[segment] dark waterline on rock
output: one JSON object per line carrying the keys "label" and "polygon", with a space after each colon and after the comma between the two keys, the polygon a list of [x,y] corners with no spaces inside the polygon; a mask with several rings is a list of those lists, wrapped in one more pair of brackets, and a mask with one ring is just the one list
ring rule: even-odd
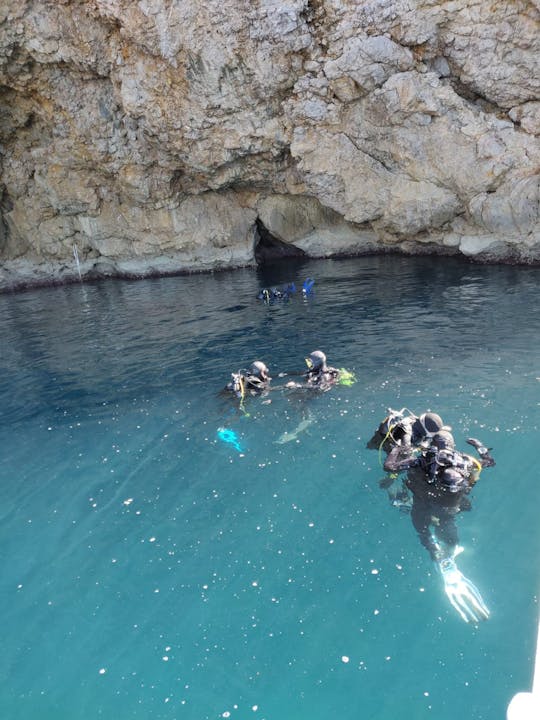
{"label": "dark waterline on rock", "polygon": [[[429,243],[411,245],[409,252],[389,249],[352,255],[344,254],[326,258],[310,258],[299,249],[276,240],[276,249],[256,251],[253,263],[248,265],[178,270],[168,272],[152,270],[152,260],[147,271],[135,272],[119,271],[103,273],[93,269],[79,276],[75,265],[71,271],[66,270],[66,264],[62,262],[60,275],[53,274],[36,277],[17,276],[13,274],[0,285],[0,294],[24,292],[28,290],[82,284],[91,285],[107,280],[136,281],[140,280],[197,275],[209,275],[250,270],[265,274],[269,277],[286,275],[304,263],[315,262],[325,260],[338,262],[373,257],[395,257],[409,259],[428,257],[437,262],[456,262],[466,264],[492,266],[539,267],[540,263],[535,261],[525,262],[519,255],[513,256],[509,253],[503,258],[492,260],[481,257],[465,257],[452,248]],[[40,266],[36,265],[36,273],[41,272]]]}

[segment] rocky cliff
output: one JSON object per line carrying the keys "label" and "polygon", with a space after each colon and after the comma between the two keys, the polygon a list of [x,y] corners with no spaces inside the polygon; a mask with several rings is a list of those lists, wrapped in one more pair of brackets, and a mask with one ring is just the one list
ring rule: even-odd
{"label": "rocky cliff", "polygon": [[0,286],[77,277],[76,255],[82,275],[161,273],[246,265],[279,252],[324,256],[384,251],[461,253],[484,261],[540,262],[539,200],[540,134],[540,2],[536,0],[49,0],[4,0],[0,8],[0,258]]}

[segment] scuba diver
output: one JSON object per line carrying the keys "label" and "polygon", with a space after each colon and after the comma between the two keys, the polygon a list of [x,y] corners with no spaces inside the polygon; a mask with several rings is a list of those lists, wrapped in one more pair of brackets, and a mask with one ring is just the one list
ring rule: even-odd
{"label": "scuba diver", "polygon": [[[248,370],[241,370],[231,374],[231,381],[218,393],[222,396],[234,394],[239,400],[239,409],[243,417],[251,417],[244,406],[244,402],[246,395],[256,396],[257,395],[264,395],[269,392],[271,379],[268,369],[264,362],[256,359],[250,366]],[[217,438],[222,442],[230,446],[243,456],[244,448],[240,438],[235,430],[229,427],[222,425],[217,430]],[[265,402],[271,402],[267,400]]]}
{"label": "scuba diver", "polygon": [[327,365],[326,360],[326,356],[321,350],[315,350],[305,359],[308,369],[303,375],[305,381],[301,383],[292,381],[282,387],[287,388],[315,389],[323,392],[327,391],[336,384],[349,387],[356,383],[356,378],[355,373],[344,368],[335,368]]}
{"label": "scuba diver", "polygon": [[438,432],[442,430],[451,430],[449,426],[444,425],[442,419],[437,413],[429,412],[423,413],[418,417],[405,408],[394,410],[389,408],[388,413],[366,445],[367,449],[381,449],[388,453],[397,445],[408,445],[419,446],[434,436]]}
{"label": "scuba diver", "polygon": [[308,369],[304,376],[307,386],[318,389],[322,391],[328,391],[339,379],[341,371],[326,364],[326,356],[321,350],[316,350],[310,354],[306,361]]}
{"label": "scuba diver", "polygon": [[[427,447],[431,438],[438,432],[442,430],[451,430],[449,426],[443,424],[442,418],[435,412],[425,412],[418,416],[406,408],[399,410],[388,409],[388,413],[366,445],[368,449],[379,449],[379,459],[382,466],[382,452],[389,453],[396,447]],[[393,472],[388,474],[379,481],[379,488],[388,490],[388,497],[391,504],[403,511],[409,512],[411,508],[411,497],[405,486],[394,487],[394,483],[397,478],[397,473]]]}
{"label": "scuba diver", "polygon": [[[289,390],[316,390],[320,392],[325,392],[329,390],[335,385],[351,386],[357,381],[354,373],[344,368],[338,369],[327,365],[326,356],[321,350],[315,350],[305,359],[308,369],[303,375],[303,382],[289,381],[282,388]],[[297,440],[299,434],[316,422],[311,410],[306,411],[296,428],[291,431],[285,431],[276,442],[282,444]],[[289,373],[280,373],[280,377]]]}
{"label": "scuba diver", "polygon": [[[488,449],[473,437],[466,441],[477,449],[480,460],[456,450],[454,438],[449,431],[442,430],[433,436],[431,443],[426,449],[396,445],[389,453],[384,463],[384,470],[395,473],[408,470],[405,486],[411,491],[413,498],[411,513],[411,519],[422,544],[428,551],[433,560],[438,561],[443,557],[453,555],[458,544],[455,516],[461,511],[470,509],[470,502],[467,497],[478,479],[481,468],[496,465]],[[437,539],[447,545],[444,552]],[[434,536],[429,528],[434,525]]]}
{"label": "scuba diver", "polygon": [[247,394],[254,395],[259,395],[269,390],[271,378],[267,366],[261,361],[258,360],[253,362],[248,370],[240,370],[236,373],[231,374],[232,380],[226,385],[226,390],[233,393],[242,400]]}
{"label": "scuba diver", "polygon": [[264,288],[258,292],[258,299],[263,300],[265,304],[270,304],[276,300],[288,300],[296,291],[296,286],[293,282],[279,288],[275,287],[271,288]]}
{"label": "scuba diver", "polygon": [[304,382],[301,383],[292,381],[288,382],[284,387],[289,388],[317,389],[323,392],[327,391],[340,380],[343,371],[352,378],[352,382],[354,382],[354,374],[331,367],[326,364],[326,356],[321,350],[316,350],[311,353],[308,358],[304,359],[309,369],[303,374]]}
{"label": "scuba diver", "polygon": [[480,459],[456,450],[454,438],[449,431],[441,430],[432,437],[430,445],[426,448],[396,445],[389,453],[384,463],[384,470],[397,473],[407,470],[405,488],[412,493],[411,520],[422,544],[428,551],[432,560],[437,564],[443,578],[446,594],[465,622],[487,619],[489,612],[476,587],[457,569],[455,558],[462,550],[459,544],[456,522],[456,517],[459,512],[470,510],[471,506],[468,495],[477,481],[482,468],[496,465],[488,449],[477,439],[469,438],[466,442],[476,448]]}
{"label": "scuba diver", "polygon": [[[276,287],[264,288],[259,291],[257,298],[267,304],[271,304],[278,300],[282,300],[287,301],[295,294],[297,289],[294,282],[290,282],[280,287]],[[302,297],[305,299],[312,294],[313,288],[315,281],[311,278],[306,278],[301,289]]]}

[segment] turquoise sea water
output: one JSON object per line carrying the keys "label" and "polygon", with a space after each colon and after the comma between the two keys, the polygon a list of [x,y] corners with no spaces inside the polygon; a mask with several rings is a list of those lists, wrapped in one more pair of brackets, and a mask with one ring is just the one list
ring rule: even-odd
{"label": "turquoise sea water", "polygon": [[[503,719],[513,693],[531,688],[540,580],[540,485],[538,473],[540,310],[538,300],[540,269],[476,266],[449,259],[372,257],[339,261],[314,261],[294,267],[131,282],[109,281],[0,296],[1,366],[1,579],[0,717],[9,720],[203,720],[216,718],[283,720]],[[460,516],[461,570],[477,584],[491,610],[491,620],[476,628],[462,622],[445,597],[441,583],[406,514],[392,507],[377,483],[382,476],[378,454],[364,446],[388,407],[437,410],[452,427],[460,448],[472,434],[491,446],[498,465],[484,471],[473,493],[473,510]],[[275,391],[269,404],[249,398],[245,414],[218,393],[233,372],[258,357],[266,361],[277,385],[279,371],[303,371],[305,356],[314,349],[325,349],[330,364],[355,371],[358,383],[316,396]],[[316,279],[314,296],[266,306],[255,298],[261,286],[309,277]],[[236,431],[244,453],[217,438],[220,426]],[[306,420],[296,442],[275,442]]]}

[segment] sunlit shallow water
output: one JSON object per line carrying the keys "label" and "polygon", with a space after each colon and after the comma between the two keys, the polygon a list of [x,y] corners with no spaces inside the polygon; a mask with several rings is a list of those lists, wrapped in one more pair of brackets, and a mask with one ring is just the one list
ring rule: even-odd
{"label": "sunlit shallow water", "polygon": [[[319,261],[257,274],[252,269],[216,275],[80,285],[0,296],[2,441],[0,606],[3,626],[0,660],[0,717],[11,720],[178,719],[328,720],[414,718],[494,720],[503,717],[512,694],[531,687],[538,606],[540,533],[538,468],[540,311],[538,301],[539,269],[477,266],[446,259],[379,257],[339,261]],[[461,570],[477,584],[491,610],[491,619],[479,627],[464,624],[446,600],[441,583],[406,514],[392,508],[378,482],[382,476],[378,453],[364,447],[388,406],[437,410],[451,426],[461,449],[472,434],[491,446],[498,465],[484,471],[473,493],[473,511],[460,515]],[[236,402],[218,395],[233,371],[261,357],[279,385],[278,371],[302,371],[305,356],[317,347],[326,351],[330,364],[355,371],[358,383],[317,396],[273,391],[270,404],[250,398],[243,413]],[[266,306],[255,298],[260,287],[309,277],[316,278],[314,295]],[[243,453],[217,438],[221,426],[238,434]],[[291,432],[307,419],[295,442],[277,443],[284,431]]]}

